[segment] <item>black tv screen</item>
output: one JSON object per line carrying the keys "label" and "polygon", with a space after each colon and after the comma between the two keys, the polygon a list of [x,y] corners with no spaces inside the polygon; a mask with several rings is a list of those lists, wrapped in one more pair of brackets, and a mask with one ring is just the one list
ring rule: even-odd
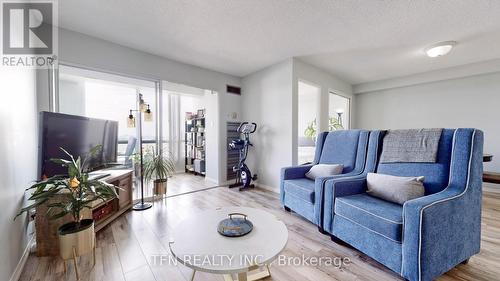
{"label": "black tv screen", "polygon": [[109,120],[96,119],[73,115],[49,112],[41,112],[40,125],[40,138],[41,178],[67,174],[67,169],[50,161],[51,158],[61,158],[66,159],[70,158],[59,148],[62,147],[76,158],[79,156],[84,157],[94,146],[101,145],[102,149],[93,157],[87,161],[89,170],[96,170],[104,167],[109,163],[116,163],[117,159],[118,122]]}

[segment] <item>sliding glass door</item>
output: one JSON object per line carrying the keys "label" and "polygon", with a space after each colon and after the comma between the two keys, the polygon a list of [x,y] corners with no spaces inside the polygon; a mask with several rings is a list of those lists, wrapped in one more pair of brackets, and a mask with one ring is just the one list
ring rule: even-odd
{"label": "sliding glass door", "polygon": [[[149,122],[142,121],[142,139],[144,152],[157,152],[157,120],[158,112],[156,112],[157,92],[156,82],[137,79],[101,72],[66,66],[61,65],[59,71],[59,79],[56,111],[67,114],[117,121],[119,125],[118,138],[118,162],[132,168],[134,157],[139,150],[139,126],[131,127],[127,126],[127,119],[132,110],[136,110],[139,93],[153,113],[153,119]],[[138,197],[139,192],[134,192],[134,199]],[[132,111],[133,115],[137,117],[138,112]],[[136,118],[136,123],[140,119]]]}
{"label": "sliding glass door", "polygon": [[[171,156],[175,163],[177,172],[184,172],[186,159],[186,113],[194,115],[199,111],[207,112],[207,124],[213,124],[216,110],[217,96],[214,92],[188,86],[166,82],[145,80],[76,67],[60,65],[56,87],[52,94],[54,111],[62,113],[117,121],[119,125],[118,152],[118,162],[136,170],[134,175],[139,176],[138,165],[133,165],[138,162],[139,142],[139,133],[137,105],[140,95],[153,113],[151,122],[142,121],[142,140],[144,153],[161,153]],[[211,138],[209,144],[216,145],[216,130],[207,133]],[[128,126],[128,119],[130,113],[135,117],[135,127]],[[152,187],[148,185],[145,189],[145,197],[152,196]],[[139,198],[138,184],[135,184],[134,199]],[[212,169],[211,175],[217,175],[217,169]]]}

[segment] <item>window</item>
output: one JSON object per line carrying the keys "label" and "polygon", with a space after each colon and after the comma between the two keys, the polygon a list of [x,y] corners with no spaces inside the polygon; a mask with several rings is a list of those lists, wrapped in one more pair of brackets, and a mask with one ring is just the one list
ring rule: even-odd
{"label": "window", "polygon": [[334,93],[330,93],[329,98],[329,131],[339,129],[349,129],[350,125],[350,99]]}
{"label": "window", "polygon": [[[130,136],[137,137],[137,128],[131,128],[127,127],[126,119],[131,109],[135,109],[137,100],[137,92],[141,93],[153,112],[153,122],[143,122],[143,147],[149,149],[155,148],[156,140],[156,128],[155,107],[156,103],[155,92],[155,82],[134,79],[71,67],[61,66],[59,77],[59,112],[68,114],[84,116],[94,118],[113,120],[119,122],[118,154],[122,156],[126,149],[128,140]],[[133,112],[134,116],[138,113]]]}
{"label": "window", "polygon": [[314,161],[315,143],[318,132],[317,122],[319,115],[319,108],[320,88],[310,84],[300,81],[299,80],[298,89],[298,160],[298,164],[310,162]]}
{"label": "window", "polygon": [[[156,103],[156,86],[155,82],[130,78],[106,73],[65,66],[60,66],[59,75],[58,111],[62,113],[117,121],[119,125],[118,134],[118,162],[132,166],[131,155],[138,151],[138,137],[137,112],[131,112],[136,118],[136,128],[127,127],[127,120],[130,110],[136,109],[138,93],[142,94],[145,102],[149,105],[153,115],[152,122],[142,122],[142,138],[144,151],[156,151],[157,130],[156,125],[157,120]],[[139,196],[136,189],[134,193],[134,199]],[[128,150],[129,143],[136,146]]]}

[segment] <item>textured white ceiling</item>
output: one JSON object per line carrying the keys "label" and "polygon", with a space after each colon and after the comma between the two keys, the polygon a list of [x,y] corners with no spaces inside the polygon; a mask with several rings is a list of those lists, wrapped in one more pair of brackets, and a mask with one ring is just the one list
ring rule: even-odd
{"label": "textured white ceiling", "polygon": [[[59,19],[62,27],[172,59],[238,76],[243,76],[289,57],[296,57],[326,70],[353,84],[391,78],[492,59],[500,57],[500,0],[301,0],[177,0],[65,0],[59,2]],[[425,57],[422,50],[428,45],[445,40],[454,40],[460,42],[449,56],[434,59]]]}

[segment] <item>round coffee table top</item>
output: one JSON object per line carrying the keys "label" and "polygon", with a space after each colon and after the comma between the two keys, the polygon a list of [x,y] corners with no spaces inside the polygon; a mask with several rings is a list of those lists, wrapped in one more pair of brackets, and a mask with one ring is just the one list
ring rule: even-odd
{"label": "round coffee table top", "polygon": [[[284,223],[272,214],[255,208],[239,207],[224,207],[199,213],[183,221],[174,229],[173,238],[170,244],[170,250],[175,258],[184,265],[198,271],[220,274],[242,273],[254,266],[268,264],[274,260],[282,251],[285,247],[288,239],[288,231]],[[218,233],[217,228],[219,221],[228,218],[229,213],[242,213],[247,215],[247,219],[253,223],[253,230],[245,236],[239,237],[226,237]]]}

